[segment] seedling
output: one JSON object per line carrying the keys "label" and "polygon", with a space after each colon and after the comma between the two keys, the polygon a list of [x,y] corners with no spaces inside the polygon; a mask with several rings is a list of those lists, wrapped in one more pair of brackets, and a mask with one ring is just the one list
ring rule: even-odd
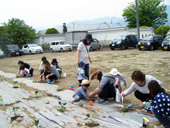
{"label": "seedling", "polygon": [[14,81],[14,83],[18,83],[18,81]]}
{"label": "seedling", "polygon": [[60,101],[58,102],[60,105],[60,109],[59,110],[60,112],[64,112],[65,111],[65,107],[64,106],[68,103],[61,103]]}
{"label": "seedling", "polygon": [[39,98],[38,93],[38,91],[35,91],[35,96],[36,94],[35,98],[38,99]]}
{"label": "seedling", "polygon": [[3,106],[4,105],[3,100],[4,99],[0,99],[0,105]]}
{"label": "seedling", "polygon": [[34,121],[34,123],[36,127],[37,128],[42,128],[42,126],[39,126],[39,119],[38,119]]}
{"label": "seedling", "polygon": [[127,105],[124,105],[123,110],[124,112],[128,112],[128,108]]}
{"label": "seedling", "polygon": [[[84,120],[88,122],[84,123],[89,126],[93,126],[91,127],[95,126],[98,126],[99,124],[92,120],[90,114],[87,114],[85,119]],[[94,113],[93,112],[92,117],[95,117],[96,115],[96,113]]]}

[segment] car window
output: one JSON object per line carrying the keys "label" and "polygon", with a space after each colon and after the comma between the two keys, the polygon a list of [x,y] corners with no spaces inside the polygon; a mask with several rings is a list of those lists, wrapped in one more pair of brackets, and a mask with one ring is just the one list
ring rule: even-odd
{"label": "car window", "polygon": [[114,39],[119,41],[120,40],[126,39],[124,38],[127,36],[123,35],[122,35],[117,37]]}
{"label": "car window", "polygon": [[27,48],[27,45],[24,45],[24,48]]}
{"label": "car window", "polygon": [[10,49],[15,49],[13,50],[18,49],[20,48],[16,45],[8,45],[7,47]]}
{"label": "car window", "polygon": [[36,44],[29,44],[29,47],[38,47],[38,45]]}
{"label": "car window", "polygon": [[97,39],[93,39],[94,44],[95,43],[98,43]]}
{"label": "car window", "polygon": [[56,42],[56,45],[60,44],[58,43],[60,42]]}
{"label": "car window", "polygon": [[153,40],[153,36],[146,36],[141,40],[145,41],[149,41]]}
{"label": "car window", "polygon": [[158,37],[154,37],[154,40],[157,41],[158,41]]}
{"label": "car window", "polygon": [[166,36],[167,37],[163,40],[167,41],[170,41],[170,35]]}
{"label": "car window", "polygon": [[55,45],[55,42],[52,42],[51,45]]}

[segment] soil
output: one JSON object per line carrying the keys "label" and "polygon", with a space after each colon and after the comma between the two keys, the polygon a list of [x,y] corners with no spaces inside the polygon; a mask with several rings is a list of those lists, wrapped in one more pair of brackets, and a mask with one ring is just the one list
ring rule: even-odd
{"label": "soil", "polygon": [[[155,50],[153,51],[140,51],[137,49],[131,49],[121,50],[117,49],[115,50],[111,50],[107,48],[100,51],[96,51],[90,52],[91,60],[92,58],[92,64],[90,64],[90,69],[94,68],[98,68],[101,72],[107,73],[113,68],[117,68],[122,75],[125,76],[127,83],[127,87],[131,86],[132,81],[131,79],[131,75],[133,71],[138,69],[142,71],[143,73],[151,75],[155,77],[164,83],[163,87],[164,87],[166,91],[170,93],[170,86],[168,86],[170,83],[169,76],[170,78],[170,65],[169,67],[170,59],[170,52],[168,51]],[[76,51],[72,51],[70,52],[58,52],[38,54],[26,55],[15,57],[9,57],[1,59],[0,60],[0,70],[10,73],[17,73],[19,68],[18,64],[17,64],[19,60],[21,60],[31,65],[34,69],[34,76],[28,78],[34,80],[38,80],[40,75],[39,68],[40,63],[43,56],[46,56],[50,63],[53,58],[57,58],[58,61],[61,68],[62,68],[63,72],[62,74],[66,73],[67,77],[56,80],[55,84],[61,87],[63,89],[61,90],[69,89],[72,84],[74,85],[74,90],[75,90],[79,87],[79,83],[77,79],[77,55]],[[133,93],[128,96],[124,98],[124,103],[130,104],[131,103],[138,105],[142,103],[134,97],[134,93]],[[88,90],[88,94],[92,91],[98,86],[99,82],[95,80],[93,80],[89,89]],[[14,84],[18,85],[26,90],[32,91],[36,90],[17,83]],[[52,86],[54,85],[49,85]]]}

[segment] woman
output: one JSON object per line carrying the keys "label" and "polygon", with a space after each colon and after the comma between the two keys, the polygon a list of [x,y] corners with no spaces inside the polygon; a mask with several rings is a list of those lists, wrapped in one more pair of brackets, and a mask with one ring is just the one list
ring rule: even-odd
{"label": "woman", "polygon": [[163,92],[162,88],[160,86],[157,81],[153,80],[148,83],[148,92],[151,97],[152,101],[151,102],[151,107],[145,110],[143,108],[142,112],[144,113],[145,112],[152,111],[157,119],[159,120],[159,122],[163,124],[165,128],[170,128],[170,99],[169,94]]}
{"label": "woman", "polygon": [[58,72],[61,78],[62,71],[61,67],[60,67],[56,58],[53,58],[51,63],[55,68],[56,66],[56,69]]}
{"label": "woman", "polygon": [[51,64],[46,60],[44,61],[43,62],[44,67],[44,71],[40,76],[39,78],[41,82],[42,78],[42,76],[45,75],[45,78],[48,80],[46,81],[51,81],[49,82],[54,83],[56,79],[58,79],[57,75],[58,77],[58,73],[56,69],[53,65],[49,65]]}
{"label": "woman", "polygon": [[114,80],[115,82],[114,78],[109,76],[109,74],[102,75],[104,74],[96,68],[95,68],[91,70],[90,73],[91,74],[90,77],[92,81],[94,79],[99,80],[100,84],[99,85],[94,91],[89,94],[90,97],[94,97],[97,93],[100,99],[101,98],[102,99],[98,102],[102,103],[108,101],[108,98],[114,98],[115,100],[115,87],[113,86]]}
{"label": "woman", "polygon": [[151,96],[147,93],[148,89],[148,84],[150,81],[155,80],[159,83],[160,86],[164,85],[163,84],[162,82],[158,80],[154,77],[150,75],[145,75],[139,70],[137,70],[133,72],[131,78],[133,81],[133,82],[129,88],[125,91],[122,94],[121,92],[121,96],[126,96],[133,92],[134,91],[135,91],[134,93],[135,97],[143,102],[147,100],[145,99],[151,98]]}
{"label": "woman", "polygon": [[78,65],[80,61],[83,61],[85,64],[85,69],[84,67],[85,72],[85,76],[88,77],[89,80],[89,62],[92,63],[89,53],[89,48],[90,44],[93,39],[92,40],[92,35],[91,34],[87,34],[85,38],[79,42],[81,43],[78,44],[77,53],[77,63]]}

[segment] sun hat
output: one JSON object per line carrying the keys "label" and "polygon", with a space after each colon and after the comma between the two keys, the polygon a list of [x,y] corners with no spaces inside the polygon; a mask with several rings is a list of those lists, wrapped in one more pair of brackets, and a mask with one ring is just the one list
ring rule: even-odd
{"label": "sun hat", "polygon": [[92,36],[91,34],[87,34],[84,39],[86,40],[93,41]]}
{"label": "sun hat", "polygon": [[85,64],[83,61],[80,61],[78,65],[79,68],[80,66],[80,68],[86,65]]}
{"label": "sun hat", "polygon": [[51,64],[58,63],[57,59],[55,58],[53,58]]}
{"label": "sun hat", "polygon": [[113,68],[109,73],[113,75],[117,75],[120,74],[116,68]]}
{"label": "sun hat", "polygon": [[82,85],[87,86],[91,86],[90,85],[91,82],[89,80],[86,79],[82,80],[81,86]]}
{"label": "sun hat", "polygon": [[93,76],[100,71],[96,68],[93,68],[90,72],[90,79],[93,80]]}

